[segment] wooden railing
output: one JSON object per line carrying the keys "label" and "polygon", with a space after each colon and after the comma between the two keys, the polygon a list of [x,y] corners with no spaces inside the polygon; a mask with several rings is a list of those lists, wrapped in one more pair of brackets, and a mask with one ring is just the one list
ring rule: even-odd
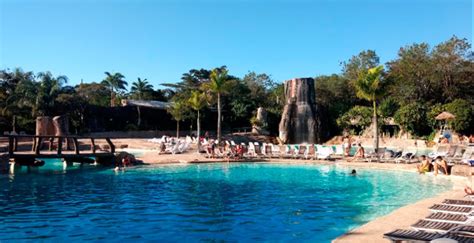
{"label": "wooden railing", "polygon": [[[30,154],[37,156],[41,155],[41,150],[43,146],[43,143],[46,139],[49,143],[49,151],[54,151],[53,145],[55,140],[57,139],[56,157],[61,157],[63,154],[63,142],[66,141],[66,150],[69,150],[69,141],[72,141],[74,146],[74,154],[78,156],[82,155],[87,156],[93,156],[99,154],[104,154],[104,152],[100,153],[96,153],[96,143],[95,143],[97,139],[105,139],[110,148],[109,154],[115,154],[115,146],[112,142],[110,138],[106,137],[84,137],[71,135],[61,136],[37,135],[3,135],[2,137],[7,137],[9,145],[8,150],[9,155],[11,158],[15,157],[18,150],[18,144],[19,140],[32,139],[32,152],[35,154]],[[91,144],[91,153],[81,153],[79,139],[85,139],[90,140]]]}

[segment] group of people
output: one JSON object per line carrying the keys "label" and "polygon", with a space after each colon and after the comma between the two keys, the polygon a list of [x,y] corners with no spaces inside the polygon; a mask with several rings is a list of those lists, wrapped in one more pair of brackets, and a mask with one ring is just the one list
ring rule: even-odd
{"label": "group of people", "polygon": [[211,141],[207,143],[204,148],[209,156],[211,157],[209,158],[217,158],[219,157],[229,159],[227,160],[234,159],[242,159],[244,155],[247,151],[245,146],[238,144],[232,146],[228,141],[224,141],[219,144],[217,141],[209,140]]}
{"label": "group of people", "polygon": [[442,156],[439,156],[435,158],[435,159],[431,161],[427,156],[423,155],[421,155],[419,159],[420,159],[420,163],[417,167],[419,173],[421,174],[426,173],[431,171],[431,168],[433,168],[434,175],[435,175],[439,174],[440,169],[443,174],[448,175],[448,165],[446,161],[447,160],[444,160]]}

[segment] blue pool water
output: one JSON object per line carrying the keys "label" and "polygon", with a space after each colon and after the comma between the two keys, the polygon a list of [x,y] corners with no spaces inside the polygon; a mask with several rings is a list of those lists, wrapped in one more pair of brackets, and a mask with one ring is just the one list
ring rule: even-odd
{"label": "blue pool water", "polygon": [[23,170],[14,175],[0,175],[0,241],[19,240],[41,240],[46,241],[65,240],[80,241],[84,240],[105,241],[148,241],[152,240],[173,241],[296,241],[327,242],[351,229],[402,206],[420,199],[433,196],[453,186],[447,179],[405,172],[358,169],[358,176],[348,175],[349,169],[331,165],[304,165],[249,163],[149,166],[136,167],[123,172],[115,172],[110,169],[88,166],[63,170],[60,165],[56,168],[41,168],[39,172],[29,173]]}

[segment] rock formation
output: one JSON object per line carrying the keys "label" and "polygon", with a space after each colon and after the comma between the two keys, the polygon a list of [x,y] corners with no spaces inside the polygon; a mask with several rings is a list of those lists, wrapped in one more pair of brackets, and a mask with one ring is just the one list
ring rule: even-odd
{"label": "rock formation", "polygon": [[282,142],[294,144],[305,143],[319,143],[319,122],[317,118],[317,109],[315,95],[315,86],[314,79],[310,78],[296,78],[285,82],[284,86],[285,98],[285,104],[279,126],[279,137]]}
{"label": "rock formation", "polygon": [[269,133],[266,129],[268,125],[267,120],[267,112],[263,107],[259,107],[257,110],[256,120],[255,124],[252,125],[252,133],[263,135],[268,135]]}

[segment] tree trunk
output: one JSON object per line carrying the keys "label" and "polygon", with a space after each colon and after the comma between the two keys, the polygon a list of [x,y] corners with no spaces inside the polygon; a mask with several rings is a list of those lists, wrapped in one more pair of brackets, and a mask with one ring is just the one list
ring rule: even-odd
{"label": "tree trunk", "polygon": [[112,103],[110,103],[111,107],[114,107],[115,105],[115,94],[113,90],[111,92],[111,98],[110,102]]}
{"label": "tree trunk", "polygon": [[137,123],[137,127],[140,128],[141,122],[141,113],[140,106],[137,105],[138,119]]}
{"label": "tree trunk", "polygon": [[177,124],[176,137],[177,138],[179,139],[179,127],[180,123],[178,119],[177,121]]}
{"label": "tree trunk", "polygon": [[217,93],[217,97],[218,113],[217,130],[217,139],[219,143],[221,139],[221,100],[220,93]]}
{"label": "tree trunk", "polygon": [[199,154],[201,150],[200,135],[200,112],[201,111],[197,110],[197,153]]}
{"label": "tree trunk", "polygon": [[374,111],[373,116],[373,122],[372,120],[374,127],[374,138],[373,143],[374,141],[374,146],[375,152],[378,152],[379,145],[379,141],[378,122],[377,110],[377,106],[375,101],[373,101],[373,107]]}

